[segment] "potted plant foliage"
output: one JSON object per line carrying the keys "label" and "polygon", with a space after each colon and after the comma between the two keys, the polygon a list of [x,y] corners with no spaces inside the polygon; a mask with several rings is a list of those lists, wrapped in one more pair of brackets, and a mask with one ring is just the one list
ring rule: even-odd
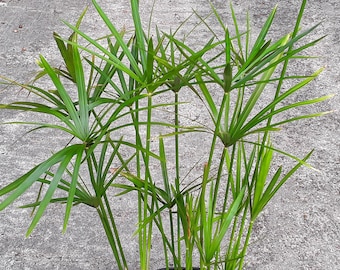
{"label": "potted plant foliage", "polygon": [[[156,245],[163,248],[165,269],[242,269],[253,226],[261,212],[284,183],[291,178],[301,166],[309,166],[307,162],[313,151],[298,157],[277,148],[272,139],[282,126],[301,119],[316,117],[325,114],[320,112],[292,116],[286,113],[294,109],[324,101],[331,96],[318,97],[308,100],[295,101],[289,98],[318,76],[322,69],[308,75],[286,75],[291,59],[299,59],[305,50],[317,44],[321,39],[310,41],[305,39],[315,28],[300,30],[300,22],[307,2],[303,0],[292,32],[275,39],[269,39],[268,35],[276,12],[274,7],[256,38],[252,40],[249,17],[242,28],[231,5],[232,27],[226,27],[218,11],[211,5],[211,16],[218,20],[222,36],[215,33],[207,18],[195,13],[200,26],[211,34],[211,39],[190,46],[190,39],[178,38],[178,31],[164,33],[156,28],[153,35],[146,33],[140,18],[138,0],[131,0],[131,13],[134,24],[133,33],[117,29],[97,2],[91,1],[109,34],[101,39],[92,38],[79,28],[86,9],[75,25],[66,23],[73,33],[68,39],[53,33],[63,62],[62,66],[54,67],[41,55],[37,63],[41,69],[31,84],[21,84],[2,77],[2,84],[15,84],[31,93],[28,99],[0,105],[2,110],[14,110],[46,115],[45,122],[21,122],[33,126],[32,131],[44,128],[59,130],[69,137],[69,143],[14,181],[0,189],[0,210],[5,209],[30,188],[37,189],[37,200],[23,206],[34,208],[34,214],[26,235],[30,236],[49,204],[62,203],[65,207],[63,232],[67,227],[72,208],[80,204],[95,208],[102,223],[115,260],[114,269],[129,269],[129,263],[120,240],[120,228],[111,205],[113,199],[108,192],[114,190],[116,196],[133,196],[138,203],[136,232],[139,244],[140,269],[150,269],[151,248],[154,243],[153,235],[158,234],[162,241]],[[189,121],[184,109],[195,99],[205,111],[205,122]],[[206,155],[195,159],[188,155],[186,145],[190,145],[191,137],[199,140],[198,148],[204,147]],[[288,157],[294,161],[294,165],[277,165],[274,159],[281,155]],[[54,89],[36,86],[42,78],[50,80]],[[189,171],[194,168],[200,168],[195,177]],[[284,86],[289,80],[289,87]]]}

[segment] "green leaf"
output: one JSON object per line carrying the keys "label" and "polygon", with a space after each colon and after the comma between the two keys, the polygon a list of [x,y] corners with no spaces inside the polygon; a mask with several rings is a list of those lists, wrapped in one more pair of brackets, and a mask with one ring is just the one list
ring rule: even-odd
{"label": "green leaf", "polygon": [[[7,185],[1,189],[0,190],[0,196],[2,196],[15,190],[19,187],[20,187],[23,182],[25,182],[28,177],[37,169],[39,165],[33,168],[25,174],[20,177],[16,180]],[[0,207],[0,211],[2,210],[10,204],[11,202],[4,206],[3,205],[1,202]]]}
{"label": "green leaf", "polygon": [[269,183],[265,191],[261,196],[256,202],[254,201],[253,209],[251,211],[251,219],[254,221],[268,203],[273,197],[276,193],[287,180],[291,178],[291,177],[300,167],[304,165],[311,155],[312,155],[313,151],[311,151],[303,158],[301,162],[300,162],[291,169],[282,177],[280,181],[279,182],[279,178],[281,174],[281,168],[278,169]]}
{"label": "green leaf", "polygon": [[257,157],[261,160],[257,163],[258,165],[257,170],[258,172],[256,176],[255,174],[255,183],[254,196],[253,203],[254,207],[255,207],[260,199],[261,199],[262,193],[264,189],[266,184],[266,180],[268,176],[269,171],[271,167],[271,165],[273,154],[273,150],[270,148],[266,148],[264,152],[261,157]]}
{"label": "green leaf", "polygon": [[[59,35],[55,32],[54,31],[53,36],[57,44],[59,50],[65,63],[66,68],[69,73],[69,75],[73,82],[76,82],[75,75],[75,68],[73,64],[73,57],[72,52],[70,53],[64,42]],[[71,39],[72,35],[70,38]]]}
{"label": "green leaf", "polygon": [[63,228],[63,233],[65,233],[70,215],[72,206],[74,202],[74,197],[76,193],[77,189],[78,180],[80,167],[81,166],[83,149],[79,148],[76,154],[76,158],[73,169],[71,183],[69,188],[67,202],[65,214]]}
{"label": "green leaf", "polygon": [[146,53],[145,38],[144,40],[145,35],[143,29],[143,24],[142,24],[139,12],[139,1],[132,0],[130,1],[131,5],[131,10],[134,23],[137,45],[138,48],[140,53],[141,61],[143,67],[146,68],[147,64],[147,58]]}
{"label": "green leaf", "polygon": [[224,83],[224,89],[225,93],[229,93],[231,91],[232,75],[232,68],[229,62],[226,65],[226,66],[223,73]]}
{"label": "green leaf", "polygon": [[87,137],[89,132],[89,110],[87,90],[86,88],[85,81],[84,72],[81,57],[77,47],[73,45],[73,51],[72,49],[74,64],[75,72],[75,76],[78,93],[78,98],[79,108],[78,110],[80,126],[78,126],[78,129],[80,129],[82,136],[83,140],[88,138]]}
{"label": "green leaf", "polygon": [[160,154],[159,155],[161,160],[160,160],[162,172],[162,176],[164,185],[164,189],[168,197],[166,201],[169,202],[171,199],[171,192],[170,183],[168,175],[167,161],[166,156],[163,138],[161,136],[159,139],[159,150]]}
{"label": "green leaf", "polygon": [[55,72],[48,63],[43,56],[40,56],[40,58],[41,62],[47,73],[50,77],[56,87],[59,94],[64,102],[66,108],[74,124],[74,126],[72,129],[77,135],[77,137],[83,141],[85,141],[88,135],[84,130],[81,122],[80,121],[79,116],[74,104],[73,104],[72,100]]}
{"label": "green leaf", "polygon": [[[154,58],[154,54],[153,41],[151,37],[148,42],[148,50],[146,66],[146,71],[145,69],[146,77],[146,81],[147,85],[150,85],[152,83],[153,77],[153,72],[154,64],[153,66]],[[153,92],[154,89],[148,89],[148,92]],[[150,88],[150,87],[151,86],[147,87]]]}
{"label": "green leaf", "polygon": [[[74,42],[69,41],[65,40],[69,43],[99,58],[121,70],[133,79],[137,81],[138,82],[143,83],[143,77],[139,70],[135,71],[134,69],[131,69],[124,64],[119,58],[104,47],[98,42],[87,35],[70,24],[66,22],[64,22],[67,26],[77,33],[78,35],[82,37],[95,47],[97,49],[103,53],[104,53],[104,55],[97,52],[89,48],[89,46],[83,46]],[[137,65],[135,60],[133,60],[134,64],[132,66]],[[119,39],[123,42],[121,36]],[[127,45],[124,46],[128,49]],[[123,54],[126,54],[125,50]],[[118,35],[120,35],[117,30]],[[115,38],[117,38],[116,35]]]}
{"label": "green leaf", "polygon": [[[131,53],[129,49],[126,45],[126,44],[122,38],[121,35],[114,26],[111,21],[107,16],[102,9],[95,0],[91,0],[98,13],[101,17],[103,21],[109,29],[114,36],[117,41],[122,49],[124,53],[128,58],[129,62],[132,66],[134,71],[140,79],[141,77],[142,79],[142,74],[134,57]],[[140,29],[138,30],[137,28],[138,32],[137,33],[139,38],[139,42],[141,41],[140,33]],[[97,45],[99,45],[100,44],[92,42],[90,42],[98,48],[102,47]],[[141,47],[139,48],[143,51],[146,52],[145,48]],[[145,43],[138,43],[141,46]],[[85,36],[78,32],[80,34],[85,38]],[[133,4],[137,1],[132,1]],[[135,15],[136,9],[133,14],[134,15]],[[138,17],[134,16],[134,19]]]}
{"label": "green leaf", "polygon": [[79,147],[83,147],[83,145],[73,145],[63,149],[56,153],[48,159],[40,164],[18,179],[0,190],[0,194],[3,195],[8,193],[12,191],[12,193],[4,200],[0,204],[0,211],[7,207],[12,203],[37,181],[40,177],[42,175],[47,171],[54,165],[60,162],[66,158],[64,157],[72,156],[78,151]]}
{"label": "green leaf", "polygon": [[218,250],[224,237],[225,237],[227,231],[232,221],[239,210],[239,208],[243,199],[245,190],[245,187],[243,187],[240,192],[236,199],[233,202],[226,213],[222,213],[221,216],[221,224],[216,235],[213,239],[210,246],[209,246],[207,251],[206,249],[208,261],[210,261],[214,257],[216,249],[217,250]]}
{"label": "green leaf", "polygon": [[213,120],[216,121],[218,116],[218,112],[214,101],[206,85],[203,81],[201,74],[196,74],[196,79],[199,86],[210,110],[209,112]]}
{"label": "green leaf", "polygon": [[59,183],[69,163],[73,156],[73,155],[66,154],[60,164],[54,176],[54,177],[49,186],[44,197],[40,203],[38,208],[27,231],[26,236],[27,237],[31,234],[33,230],[36,226],[44,212],[47,206],[49,205],[53,195],[58,186]]}

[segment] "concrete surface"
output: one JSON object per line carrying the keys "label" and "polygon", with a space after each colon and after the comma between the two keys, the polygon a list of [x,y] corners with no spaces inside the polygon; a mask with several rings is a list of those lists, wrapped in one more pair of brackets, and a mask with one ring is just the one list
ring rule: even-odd
{"label": "concrete surface", "polygon": [[[315,121],[303,121],[298,124],[290,125],[285,132],[280,135],[279,145],[305,153],[306,149],[315,148],[315,153],[311,160],[312,165],[322,172],[316,172],[304,169],[282,189],[270,205],[264,212],[256,225],[250,248],[245,269],[271,270],[306,269],[335,270],[340,268],[340,132],[340,116],[337,112]],[[24,240],[24,235],[29,223],[29,211],[11,207],[0,213],[0,269],[16,270],[71,269],[114,269],[110,251],[103,231],[95,212],[82,206],[75,208],[66,235],[61,234],[63,207],[57,205],[49,208],[46,214],[30,238]],[[89,1],[83,0],[0,0],[0,74],[25,82],[32,77],[37,69],[34,61],[40,53],[56,64],[59,58],[52,36],[53,30],[63,34],[70,33],[60,20],[74,22]],[[308,2],[303,22],[303,27],[311,26],[318,22],[324,21],[312,37],[327,36],[318,46],[310,50],[310,54],[321,56],[307,65],[296,65],[297,69],[311,72],[324,65],[327,69],[302,93],[312,96],[333,93],[337,94],[333,99],[319,106],[319,110],[338,110],[340,102],[339,94],[340,54],[340,0],[314,0]],[[65,137],[47,130],[21,137],[24,127],[10,126],[0,126],[0,187],[19,176],[65,143]],[[234,6],[237,13],[244,16],[246,9],[250,10],[255,32],[259,28],[274,5],[279,4],[278,13],[274,29],[278,33],[286,32],[291,29],[300,1],[292,0],[271,1],[267,0],[234,0]],[[177,25],[187,17],[193,8],[202,14],[207,14],[208,6],[205,0],[160,0],[156,4],[154,22],[166,31],[171,26]],[[129,1],[123,0],[99,1],[118,26],[131,26],[129,15]],[[138,257],[136,242],[128,233],[124,238],[124,244],[127,248],[127,256],[131,269],[138,269]],[[104,32],[91,8],[83,27],[89,33],[99,34]],[[127,231],[133,229],[133,223],[130,217],[133,207],[125,208],[127,202],[121,201],[125,209],[116,215]],[[16,89],[0,90],[0,103],[5,103],[24,95]],[[24,120],[26,116],[18,112],[0,111],[0,121]],[[228,10],[227,1],[215,0],[214,2],[219,10]],[[146,16],[153,1],[140,1]],[[162,263],[157,257],[153,262],[155,267],[161,267]],[[34,198],[34,192],[29,192],[24,198]],[[22,199],[14,205],[20,205]]]}

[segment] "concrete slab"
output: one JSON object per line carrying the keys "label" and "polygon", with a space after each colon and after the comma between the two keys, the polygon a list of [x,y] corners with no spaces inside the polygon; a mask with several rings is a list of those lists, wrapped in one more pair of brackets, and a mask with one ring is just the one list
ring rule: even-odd
{"label": "concrete slab", "polygon": [[[311,160],[312,165],[322,172],[315,172],[304,169],[289,183],[282,189],[272,203],[265,211],[256,225],[245,269],[257,269],[261,270],[314,269],[332,270],[340,269],[340,139],[340,116],[337,112],[315,121],[305,121],[289,126],[279,139],[280,145],[289,147],[299,153],[315,147],[315,153]],[[74,209],[68,232],[64,235],[61,234],[63,207],[55,206],[50,208],[30,238],[24,240],[24,235],[29,223],[29,211],[11,207],[0,213],[0,269],[14,270],[29,269],[35,270],[52,269],[66,270],[71,269],[115,269],[109,247],[96,213],[83,206]],[[91,1],[83,0],[58,0],[54,1],[34,0],[0,0],[0,74],[22,81],[28,81],[37,70],[34,60],[41,54],[51,61],[57,63],[59,58],[52,36],[53,31],[65,34],[69,32],[60,19],[75,22],[82,10]],[[340,68],[340,4],[338,0],[316,0],[308,2],[303,22],[304,27],[311,26],[320,21],[324,22],[312,36],[328,35],[319,45],[311,50],[309,54],[322,56],[310,64],[295,67],[310,72],[321,66],[325,66],[325,71],[303,94],[312,96],[333,93],[338,94],[331,100],[319,106],[321,110],[339,110]],[[21,135],[25,128],[16,126],[0,126],[0,187],[22,174],[65,143],[65,138],[60,134],[42,131],[23,137]],[[299,7],[299,1],[287,0],[252,0],[238,1],[234,0],[234,7],[237,14],[244,15],[248,8],[251,13],[255,31],[259,29],[276,1],[279,5],[274,31],[281,33],[292,27],[294,17]],[[205,0],[193,1],[163,0],[157,2],[153,20],[164,29],[177,25],[187,17],[193,8],[202,14],[207,14],[209,7]],[[132,202],[121,199],[117,202],[118,208],[124,204],[124,210],[116,215],[127,232],[123,236],[131,269],[138,269],[138,257],[136,239],[130,236],[134,222],[132,218],[135,209]],[[129,15],[129,1],[118,0],[112,1],[99,1],[109,13],[113,21],[121,26],[131,26]],[[105,31],[91,8],[82,28],[91,33],[98,36]],[[17,98],[21,93],[14,89],[0,90],[0,104]],[[0,111],[0,122],[27,118],[23,113]],[[146,19],[153,1],[140,1]],[[226,0],[213,1],[221,12],[229,8]],[[157,257],[153,262],[155,267],[163,267],[162,263]],[[34,198],[34,192],[29,192],[24,198]],[[15,206],[21,205],[23,198]]]}

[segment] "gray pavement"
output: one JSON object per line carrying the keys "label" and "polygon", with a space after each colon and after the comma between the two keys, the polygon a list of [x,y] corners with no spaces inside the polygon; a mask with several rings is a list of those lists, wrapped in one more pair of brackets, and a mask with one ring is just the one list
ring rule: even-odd
{"label": "gray pavement", "polygon": [[[340,0],[308,1],[302,27],[309,27],[323,20],[313,37],[328,35],[318,46],[310,50],[310,54],[321,56],[306,66],[298,64],[295,68],[311,72],[321,66],[325,66],[325,72],[302,93],[310,96],[336,93],[333,99],[319,106],[320,110],[337,110],[332,114],[313,121],[305,121],[289,126],[286,131],[280,135],[279,144],[303,153],[314,147],[316,152],[309,162],[321,172],[303,169],[284,187],[263,213],[255,227],[245,269],[271,270],[306,269],[335,270],[340,268],[340,130],[339,98],[340,80]],[[114,269],[111,253],[101,226],[95,212],[83,206],[74,209],[69,228],[65,235],[61,234],[63,207],[58,205],[50,207],[31,237],[25,240],[24,235],[29,223],[29,211],[11,207],[0,213],[0,269],[16,270],[27,269],[37,270],[50,269],[69,270]],[[31,78],[37,70],[35,60],[40,53],[53,63],[58,63],[58,56],[52,36],[53,30],[62,34],[69,33],[67,27],[62,24],[61,19],[74,23],[88,1],[84,0],[0,0],[0,74],[21,81],[26,81]],[[0,126],[0,187],[19,176],[65,143],[65,137],[47,130],[21,137],[26,128],[15,126]],[[279,3],[278,14],[274,29],[281,33],[291,29],[300,1],[292,0],[273,1],[269,0],[233,0],[236,13],[243,15],[249,9],[256,32],[259,28],[274,5]],[[153,20],[164,30],[177,25],[189,15],[192,8],[203,14],[207,14],[208,6],[205,0],[158,0],[156,6]],[[135,209],[132,203],[121,200],[124,209],[118,205],[118,218],[128,233],[123,236],[131,269],[138,269],[138,257],[136,239],[131,237],[129,232],[133,231],[133,222],[130,216]],[[129,1],[119,0],[98,1],[109,13],[113,21],[120,27],[132,25],[129,16]],[[92,8],[84,21],[83,29],[98,36],[104,32]],[[16,89],[8,89],[0,92],[0,103],[6,103],[24,95]],[[17,112],[0,111],[0,121],[13,121],[27,118],[24,114]],[[146,18],[153,0],[140,1]],[[221,0],[214,1],[219,10],[228,10],[228,2]],[[153,264],[155,268],[163,265],[156,255]],[[34,192],[29,192],[24,198],[34,198]],[[21,205],[23,199],[14,205]]]}

